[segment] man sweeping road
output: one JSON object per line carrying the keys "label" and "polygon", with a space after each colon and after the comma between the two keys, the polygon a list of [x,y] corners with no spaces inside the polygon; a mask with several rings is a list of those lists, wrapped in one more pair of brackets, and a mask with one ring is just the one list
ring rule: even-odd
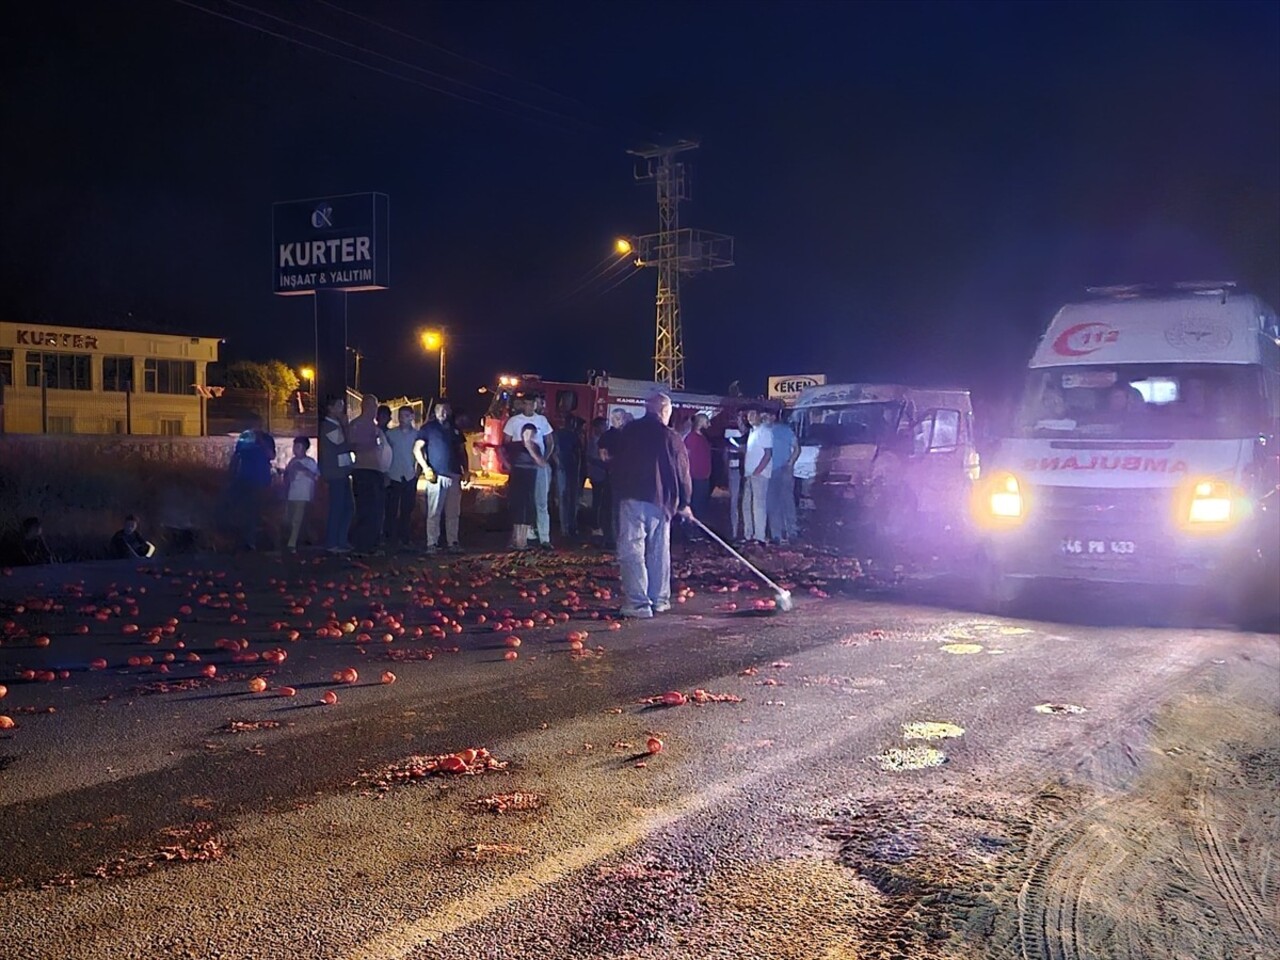
{"label": "man sweeping road", "polygon": [[660,393],[648,398],[645,416],[628,424],[622,431],[610,461],[614,494],[619,502],[618,544],[617,551],[625,600],[621,612],[626,617],[645,619],[671,609],[670,523],[676,515],[692,520],[691,500],[692,488],[687,451],[679,436],[668,425],[672,412],[671,397]]}

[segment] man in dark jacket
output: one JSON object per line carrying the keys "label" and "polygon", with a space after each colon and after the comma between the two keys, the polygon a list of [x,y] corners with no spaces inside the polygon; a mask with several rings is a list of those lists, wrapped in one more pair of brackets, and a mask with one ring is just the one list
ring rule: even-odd
{"label": "man in dark jacket", "polygon": [[610,461],[613,489],[618,502],[618,557],[625,600],[621,611],[626,617],[647,618],[670,609],[670,525],[673,517],[693,518],[690,504],[692,493],[688,456],[681,438],[668,426],[673,406],[667,394],[658,394],[647,400],[645,416],[628,424],[621,433]]}

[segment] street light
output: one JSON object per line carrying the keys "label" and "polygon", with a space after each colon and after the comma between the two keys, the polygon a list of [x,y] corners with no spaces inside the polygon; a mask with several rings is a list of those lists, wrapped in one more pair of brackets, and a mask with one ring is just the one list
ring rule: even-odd
{"label": "street light", "polygon": [[424,350],[428,352],[439,351],[439,396],[442,400],[446,395],[446,345],[443,331],[436,329],[428,329],[420,332],[420,342]]}
{"label": "street light", "polygon": [[314,369],[308,366],[303,366],[299,371],[301,378],[308,383],[308,392],[310,392],[313,388],[315,372]]}
{"label": "street light", "polygon": [[615,251],[618,255],[623,256],[629,255],[633,250],[633,244],[626,238],[620,237],[615,240]]}

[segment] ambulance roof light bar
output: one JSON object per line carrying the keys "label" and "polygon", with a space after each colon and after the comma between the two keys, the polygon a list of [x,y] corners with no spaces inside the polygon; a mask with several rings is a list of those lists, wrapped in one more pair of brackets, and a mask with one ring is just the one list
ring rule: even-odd
{"label": "ambulance roof light bar", "polygon": [[1184,281],[1168,284],[1156,284],[1148,283],[1093,286],[1085,288],[1088,294],[1097,297],[1119,299],[1153,298],[1180,293],[1191,293],[1215,296],[1221,296],[1224,300],[1237,286],[1236,281]]}

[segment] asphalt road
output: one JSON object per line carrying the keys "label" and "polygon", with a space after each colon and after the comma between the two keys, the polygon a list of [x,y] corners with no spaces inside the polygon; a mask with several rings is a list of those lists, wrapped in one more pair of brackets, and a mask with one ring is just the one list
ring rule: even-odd
{"label": "asphalt road", "polygon": [[[116,563],[18,572],[0,579],[0,712],[17,722],[0,740],[0,957],[453,958],[502,957],[1091,958],[1269,958],[1279,935],[1280,636],[1236,631],[1158,600],[1092,592],[1038,598],[1037,619],[1007,620],[963,609],[964,588],[927,580],[876,593],[849,579],[852,566],[798,552],[764,557],[765,566],[796,587],[797,607],[788,614],[751,609],[760,592],[713,553],[693,551],[678,568],[694,595],[658,620],[608,627],[614,571],[596,555],[355,564],[211,558],[144,571]],[[406,760],[485,746],[504,770],[390,778]],[[569,622],[495,630],[502,611],[569,613]],[[641,702],[670,690],[730,697],[668,707]],[[516,792],[512,809],[494,813],[477,799]],[[414,638],[445,615],[463,629]],[[353,632],[317,637],[330,616]],[[589,631],[582,653],[569,649],[573,630]],[[334,683],[334,670],[357,669],[356,683]],[[246,659],[282,648],[283,663]]]}

